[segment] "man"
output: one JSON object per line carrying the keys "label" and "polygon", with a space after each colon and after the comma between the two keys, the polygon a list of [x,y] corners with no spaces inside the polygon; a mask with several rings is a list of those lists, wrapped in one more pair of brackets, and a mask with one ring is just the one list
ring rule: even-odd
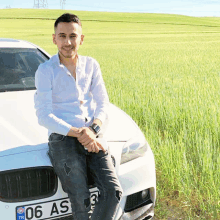
{"label": "man", "polygon": [[87,167],[100,191],[100,196],[91,217],[92,220],[109,220],[114,218],[121,196],[122,190],[106,147],[97,137],[107,117],[107,112],[109,100],[98,63],[92,58],[78,55],[79,46],[83,44],[84,37],[80,20],[76,15],[66,13],[59,17],[55,22],[54,26],[53,43],[58,47],[58,54],[53,56],[50,60],[40,65],[36,73],[35,79],[36,83],[35,106],[39,124],[47,128],[49,132],[49,155],[55,171],[60,179],[64,191],[67,192],[71,202],[73,218],[79,220],[85,220],[89,219],[88,213],[91,207],[90,202],[90,193],[88,188]]}

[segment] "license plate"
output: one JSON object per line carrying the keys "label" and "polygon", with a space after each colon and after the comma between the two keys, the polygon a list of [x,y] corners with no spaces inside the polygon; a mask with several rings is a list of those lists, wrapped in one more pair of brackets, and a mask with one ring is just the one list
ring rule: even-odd
{"label": "license plate", "polygon": [[[58,217],[66,216],[72,214],[71,205],[69,198],[64,198],[62,199],[61,199],[50,201],[39,203],[16,207],[16,220],[41,220],[52,219]],[[90,189],[91,194],[90,201],[93,208],[98,199],[99,192],[97,188],[92,188],[94,189]]]}

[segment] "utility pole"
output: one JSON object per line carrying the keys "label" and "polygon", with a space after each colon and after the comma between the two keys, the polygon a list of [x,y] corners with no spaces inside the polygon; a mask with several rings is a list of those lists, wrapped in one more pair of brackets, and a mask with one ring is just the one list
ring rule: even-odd
{"label": "utility pole", "polygon": [[64,9],[66,2],[66,0],[60,0],[60,3],[61,9]]}
{"label": "utility pole", "polygon": [[34,4],[33,8],[48,8],[48,5],[47,0],[34,0]]}

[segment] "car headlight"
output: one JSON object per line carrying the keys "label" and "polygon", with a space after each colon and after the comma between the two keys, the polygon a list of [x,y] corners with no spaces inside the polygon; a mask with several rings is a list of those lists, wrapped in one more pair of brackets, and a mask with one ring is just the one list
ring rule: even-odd
{"label": "car headlight", "polygon": [[144,156],[144,155],[147,150],[149,146],[144,136],[139,136],[134,138],[133,138],[126,142],[124,146],[123,146],[121,158],[121,164],[122,164],[135,159],[139,157]]}

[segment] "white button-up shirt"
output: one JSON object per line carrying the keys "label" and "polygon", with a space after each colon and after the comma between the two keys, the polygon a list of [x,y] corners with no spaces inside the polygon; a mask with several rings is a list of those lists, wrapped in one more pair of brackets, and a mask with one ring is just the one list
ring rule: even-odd
{"label": "white button-up shirt", "polygon": [[48,130],[48,135],[54,132],[64,135],[67,135],[71,127],[79,127],[89,126],[96,117],[104,123],[107,116],[107,111],[109,103],[109,99],[107,93],[104,83],[99,65],[96,60],[90,57],[82,56],[78,55],[78,61],[76,69],[76,80],[64,65],[60,63],[59,57],[58,53],[49,60],[39,66],[35,76],[35,85],[37,89],[34,97],[36,113],[37,115],[39,124],[47,128]]}

